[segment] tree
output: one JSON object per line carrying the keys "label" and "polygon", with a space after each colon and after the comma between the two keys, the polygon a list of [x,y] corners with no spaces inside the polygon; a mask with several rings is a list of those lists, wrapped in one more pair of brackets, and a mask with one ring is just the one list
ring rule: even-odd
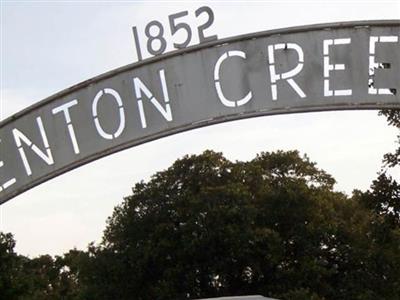
{"label": "tree", "polygon": [[[374,293],[369,292],[365,294],[367,298],[375,299],[380,294],[380,298],[389,299],[398,299],[400,295],[400,206],[400,185],[388,174],[388,170],[399,165],[400,161],[400,146],[394,152],[385,154],[383,158],[383,166],[377,177],[372,183],[370,189],[364,192],[359,191],[355,191],[353,195],[353,199],[358,202],[370,212],[369,227],[366,233],[368,238],[368,249],[365,263],[370,286]],[[400,128],[400,110],[383,110],[378,113],[387,118],[388,125]],[[400,144],[400,134],[397,137],[397,143]]]}
{"label": "tree", "polygon": [[0,233],[0,299],[63,299],[78,300],[101,299],[191,299],[232,295],[259,294],[285,300],[359,299],[400,299],[400,185],[385,173],[381,173],[367,192],[355,191],[351,197],[334,191],[335,180],[305,156],[301,157],[297,151],[262,152],[249,162],[230,162],[220,153],[206,151],[199,155],[186,156],[178,160],[169,168],[152,176],[148,182],[140,182],[135,185],[130,196],[126,197],[121,205],[117,206],[109,219],[101,245],[90,244],[86,252],[74,249],[61,256],[43,255],[32,259],[14,253],[15,241],[12,235]]}
{"label": "tree", "polygon": [[17,277],[18,270],[17,266],[18,258],[14,250],[15,245],[15,241],[11,233],[6,233],[0,232],[0,299],[14,299],[18,296],[19,292],[18,288],[13,280]]}
{"label": "tree", "polygon": [[[376,280],[370,280],[371,286],[379,294],[384,294],[386,299],[398,299],[400,294],[400,207],[400,185],[388,174],[388,170],[400,165],[400,145],[393,152],[385,154],[383,160],[383,166],[376,179],[372,183],[370,190],[365,192],[355,191],[354,196],[357,200],[372,213],[368,234],[369,246],[369,260],[368,264],[370,273]],[[379,115],[385,116],[389,125],[400,129],[400,110],[393,109],[380,111]],[[400,135],[397,135],[397,144],[400,144]]]}
{"label": "tree", "polygon": [[362,196],[364,205],[373,211],[379,216],[381,216],[384,221],[390,229],[400,228],[400,185],[390,176],[385,173],[381,173],[376,180],[374,180],[369,191],[366,191]]}
{"label": "tree", "polygon": [[306,157],[301,157],[297,151],[262,153],[250,162],[231,162],[218,153],[207,151],[200,155],[187,156],[175,162],[170,168],[154,175],[148,183],[142,182],[135,185],[132,195],[125,198],[123,203],[115,209],[108,221],[102,244],[93,248],[90,255],[96,265],[83,276],[88,290],[92,291],[97,299],[190,299],[230,295],[260,294],[285,299],[368,299],[383,297],[372,289],[371,280],[377,280],[369,270],[368,234],[373,213],[359,201],[359,197],[349,198],[343,194],[333,191],[335,180]]}
{"label": "tree", "polygon": [[[379,115],[385,116],[387,119],[388,125],[393,126],[394,126],[399,129],[400,129],[400,110],[393,109],[383,110],[379,112]],[[400,146],[394,151],[395,152],[385,154],[383,160],[384,164],[388,166],[388,167],[392,167],[396,166],[400,164]],[[397,135],[397,139],[396,144],[400,144],[400,135]]]}
{"label": "tree", "polygon": [[0,299],[9,300],[35,300],[80,299],[80,291],[76,277],[76,265],[84,266],[83,262],[76,263],[74,259],[80,255],[84,257],[86,252],[73,250],[61,257],[54,259],[48,255],[42,255],[32,259],[15,253],[14,250],[16,243],[11,233],[0,233]]}
{"label": "tree", "polygon": [[356,191],[353,196],[362,205],[370,212],[368,231],[367,229],[366,234],[368,243],[365,260],[364,265],[365,263],[369,285],[376,295],[370,295],[371,299],[381,298],[386,299],[398,299],[400,295],[400,214],[400,186],[389,176],[384,173],[379,175],[377,179],[373,181],[370,190],[364,192]]}

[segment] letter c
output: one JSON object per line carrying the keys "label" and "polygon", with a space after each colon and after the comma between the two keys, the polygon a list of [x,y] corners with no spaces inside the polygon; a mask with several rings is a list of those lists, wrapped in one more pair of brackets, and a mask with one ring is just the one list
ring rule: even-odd
{"label": "letter c", "polygon": [[239,100],[230,100],[225,97],[222,91],[219,74],[220,72],[220,68],[224,60],[225,60],[229,57],[237,56],[246,59],[246,55],[244,52],[240,51],[228,51],[221,55],[217,61],[215,65],[214,72],[214,77],[215,87],[219,98],[223,105],[227,106],[228,107],[236,107],[241,106],[245,104],[251,100],[252,96],[252,92],[250,91],[246,96]]}

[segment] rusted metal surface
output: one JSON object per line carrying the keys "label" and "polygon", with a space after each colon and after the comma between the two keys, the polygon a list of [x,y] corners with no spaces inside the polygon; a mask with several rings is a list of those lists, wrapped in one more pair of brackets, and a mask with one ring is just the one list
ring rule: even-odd
{"label": "rusted metal surface", "polygon": [[400,20],[385,21],[369,21],[326,24],[268,31],[221,40],[191,47],[156,57],[109,72],[62,91],[14,115],[0,123],[0,204],[36,185],[88,162],[121,150],[165,136],[207,125],[256,116],[313,111],[365,109],[400,108]]}

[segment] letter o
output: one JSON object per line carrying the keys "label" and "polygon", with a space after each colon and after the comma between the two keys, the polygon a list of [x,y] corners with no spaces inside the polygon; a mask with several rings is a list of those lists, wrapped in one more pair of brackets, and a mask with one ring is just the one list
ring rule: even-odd
{"label": "letter o", "polygon": [[[110,140],[116,138],[121,135],[125,127],[125,115],[123,105],[123,103],[120,96],[118,92],[113,89],[109,88],[105,88],[104,91],[100,90],[96,95],[93,101],[92,106],[92,113],[94,120],[95,125],[98,132],[104,139],[108,139]],[[120,121],[119,126],[116,132],[112,134],[105,132],[101,126],[99,121],[97,109],[98,103],[101,98],[104,94],[108,94],[113,96],[113,97],[117,103],[119,108],[119,115]]]}

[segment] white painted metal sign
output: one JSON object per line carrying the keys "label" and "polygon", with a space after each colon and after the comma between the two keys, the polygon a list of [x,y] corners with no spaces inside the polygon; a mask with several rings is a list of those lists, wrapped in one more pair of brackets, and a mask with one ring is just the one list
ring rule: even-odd
{"label": "white painted metal sign", "polygon": [[0,204],[34,186],[74,168],[117,151],[168,135],[202,126],[254,116],[328,110],[400,108],[400,21],[364,21],[336,24],[327,24],[269,31],[221,40],[212,40],[196,46],[151,58],[110,72],[82,83],[56,94],[0,123]]}

